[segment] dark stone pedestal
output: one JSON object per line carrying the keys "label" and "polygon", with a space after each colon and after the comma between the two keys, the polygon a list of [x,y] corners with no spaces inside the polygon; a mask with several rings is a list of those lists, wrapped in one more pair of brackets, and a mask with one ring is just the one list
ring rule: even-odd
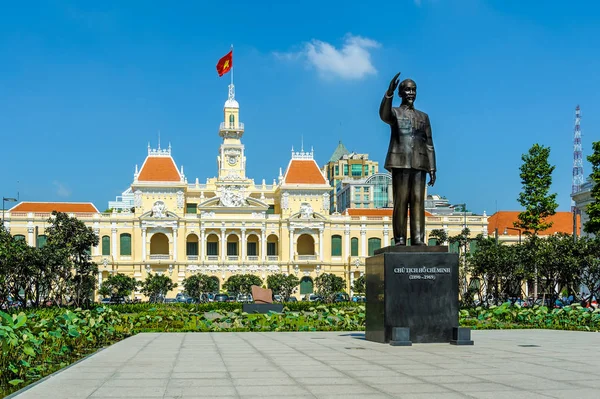
{"label": "dark stone pedestal", "polygon": [[248,304],[243,304],[242,311],[248,313],[260,313],[264,314],[270,311],[281,313],[283,310],[284,304],[268,304],[250,303],[246,303]]}
{"label": "dark stone pedestal", "polygon": [[379,249],[375,255],[366,259],[366,340],[397,345],[404,343],[450,343],[453,339],[453,328],[458,327],[458,253],[448,253],[448,248],[444,246],[395,246]]}
{"label": "dark stone pedestal", "polygon": [[470,328],[456,327],[458,328],[453,328],[452,340],[449,342],[454,345],[474,345],[474,343],[471,339],[471,332]]}

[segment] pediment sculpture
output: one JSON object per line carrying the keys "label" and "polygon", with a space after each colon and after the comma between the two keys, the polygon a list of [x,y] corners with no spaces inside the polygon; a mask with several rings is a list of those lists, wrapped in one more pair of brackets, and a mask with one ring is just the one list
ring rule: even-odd
{"label": "pediment sculpture", "polygon": [[165,203],[162,201],[156,201],[153,206],[152,209],[152,217],[157,218],[162,218],[167,216],[167,209]]}
{"label": "pediment sculpture", "polygon": [[300,217],[303,218],[312,218],[314,213],[312,208],[311,204],[307,203],[302,203],[300,207]]}

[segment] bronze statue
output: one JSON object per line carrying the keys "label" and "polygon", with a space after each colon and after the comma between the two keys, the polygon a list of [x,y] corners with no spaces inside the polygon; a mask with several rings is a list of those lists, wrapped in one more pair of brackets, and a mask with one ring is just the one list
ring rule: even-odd
{"label": "bronze statue", "polygon": [[394,207],[392,220],[395,245],[406,245],[406,240],[408,209],[410,208],[410,229],[411,245],[425,245],[425,211],[424,207],[426,174],[430,175],[429,185],[433,186],[436,179],[436,167],[435,152],[432,139],[430,122],[427,114],[414,108],[414,102],[416,98],[416,83],[410,79],[405,79],[399,84],[398,93],[402,100],[400,107],[392,107],[394,92],[398,85],[399,72],[391,81],[388,89],[380,105],[380,116],[383,121],[391,126],[391,138],[384,167],[392,173],[392,183]]}

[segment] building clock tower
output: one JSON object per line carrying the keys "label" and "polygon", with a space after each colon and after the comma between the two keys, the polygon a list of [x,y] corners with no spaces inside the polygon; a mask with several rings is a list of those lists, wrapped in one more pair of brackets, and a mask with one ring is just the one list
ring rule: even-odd
{"label": "building clock tower", "polygon": [[232,82],[229,86],[229,95],[224,107],[224,120],[220,125],[219,134],[223,139],[217,159],[219,172],[218,175],[218,180],[223,181],[230,181],[241,182],[246,180],[245,169],[246,159],[244,155],[244,147],[241,141],[244,131],[244,124],[239,121],[239,104],[235,99],[235,88]]}

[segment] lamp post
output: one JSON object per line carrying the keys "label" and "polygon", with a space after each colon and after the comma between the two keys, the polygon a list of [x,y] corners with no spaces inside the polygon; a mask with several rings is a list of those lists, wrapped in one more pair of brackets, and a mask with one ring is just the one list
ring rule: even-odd
{"label": "lamp post", "polygon": [[4,226],[5,214],[5,202],[17,202],[17,200],[16,198],[8,197],[3,197],[2,200],[2,226]]}
{"label": "lamp post", "polygon": [[511,227],[505,227],[504,234],[505,235],[509,234],[508,233],[508,230],[514,230],[518,231],[519,236],[518,241],[520,245],[522,242],[522,229]]}
{"label": "lamp post", "polygon": [[[520,246],[522,242],[522,229],[513,227],[505,227],[504,231],[504,235],[508,234],[508,230],[514,230],[518,231],[519,237],[518,242]],[[537,265],[535,265],[535,271],[534,292],[534,301],[537,300],[537,294],[538,288],[537,279],[538,281],[537,272]],[[528,285],[526,285],[526,295],[528,295]]]}

